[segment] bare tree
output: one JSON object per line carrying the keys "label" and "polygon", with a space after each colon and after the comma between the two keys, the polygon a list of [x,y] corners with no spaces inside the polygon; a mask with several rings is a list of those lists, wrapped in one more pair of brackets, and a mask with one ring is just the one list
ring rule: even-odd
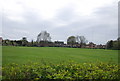
{"label": "bare tree", "polygon": [[76,42],[78,42],[81,46],[81,47],[88,42],[84,36],[76,36]]}
{"label": "bare tree", "polygon": [[51,41],[51,38],[49,33],[46,32],[48,31],[42,31],[37,37],[37,42],[44,41]]}

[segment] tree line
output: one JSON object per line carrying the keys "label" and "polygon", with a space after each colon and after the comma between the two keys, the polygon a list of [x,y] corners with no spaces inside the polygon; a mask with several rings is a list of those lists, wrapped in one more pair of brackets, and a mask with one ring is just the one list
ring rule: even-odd
{"label": "tree line", "polygon": [[64,43],[64,41],[56,41],[52,42],[51,39],[50,33],[49,33],[46,31],[42,31],[38,34],[37,39],[36,41],[31,40],[33,41],[29,42],[26,37],[24,37],[20,40],[11,40],[7,39],[3,40],[4,39],[0,38],[0,42],[1,40],[0,45],[1,43],[2,41],[2,45],[5,46],[10,46],[8,45],[13,46],[30,46],[34,47],[32,46],[37,47],[67,47],[82,48],[100,48],[104,49],[102,48],[107,49],[120,49],[120,37],[116,40],[111,40],[106,43],[106,45],[101,45],[103,44],[97,45],[92,42],[89,42],[89,44],[87,44],[88,40],[83,36],[78,36],[80,35],[74,36],[69,36],[67,39],[67,44]]}
{"label": "tree line", "polygon": [[[73,36],[71,36],[67,38],[67,44],[66,44],[62,41],[53,41],[55,42],[47,41],[39,41],[41,42],[33,41],[33,40],[30,42],[28,41],[26,37],[24,37],[20,40],[10,40],[8,39],[2,40],[2,45],[5,46],[22,46],[37,47],[73,47],[82,48],[88,45],[86,43],[88,42],[84,36],[75,36],[77,37]],[[107,42],[105,46],[106,46],[106,49],[120,50],[120,37],[116,40],[111,40]],[[95,44],[90,42],[90,44],[95,45]]]}
{"label": "tree line", "polygon": [[119,36],[117,40],[112,40],[108,41],[106,45],[107,49],[113,49],[120,50],[120,38]]}

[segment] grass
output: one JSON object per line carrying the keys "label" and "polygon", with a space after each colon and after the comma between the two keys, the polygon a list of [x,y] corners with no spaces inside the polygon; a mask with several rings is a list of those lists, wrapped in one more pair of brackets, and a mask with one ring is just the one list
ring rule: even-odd
{"label": "grass", "polygon": [[85,62],[91,63],[89,62],[94,63],[99,61],[102,62],[107,62],[111,61],[115,63],[118,63],[118,50],[114,50],[98,49],[89,49],[73,48],[69,48],[53,47],[19,47],[7,46],[3,46],[2,49],[2,58],[3,56],[2,61],[3,65],[6,64],[13,63],[22,64],[30,62],[40,62],[44,60],[44,61],[54,63],[56,64],[64,61],[72,60],[79,63],[87,63]]}
{"label": "grass", "polygon": [[78,80],[77,81],[81,80],[88,81],[88,79],[93,79],[93,81],[97,80],[101,81],[109,79],[115,81],[113,80],[118,81],[116,80],[120,79],[118,76],[119,74],[118,62],[118,50],[114,50],[96,49],[88,49],[74,48],[70,48],[52,47],[19,47],[7,46],[3,46],[2,53],[2,63],[3,65],[1,70],[0,68],[0,72],[2,69],[2,77],[3,81],[9,80],[10,81],[17,80],[17,79],[22,81],[26,79],[28,79],[32,81],[46,81],[54,79],[55,80],[62,80],[67,81],[71,80],[74,81]]}

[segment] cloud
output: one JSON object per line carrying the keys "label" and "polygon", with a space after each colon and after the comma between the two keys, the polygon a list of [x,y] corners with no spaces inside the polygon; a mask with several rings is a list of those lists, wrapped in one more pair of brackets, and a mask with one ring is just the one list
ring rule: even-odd
{"label": "cloud", "polygon": [[[117,18],[119,17],[117,15],[118,12],[117,12],[117,5],[113,4],[112,5],[107,5],[108,6],[100,7],[100,8],[98,8],[94,11],[94,13],[91,14],[90,16],[77,16],[77,15],[75,15],[75,13],[73,13],[74,11],[72,12],[72,9],[71,10],[72,13],[69,13],[70,10],[68,9],[64,11],[64,8],[62,12],[63,15],[58,16],[58,20],[62,20],[65,23],[66,21],[67,25],[64,26],[62,26],[60,28],[57,28],[53,30],[56,31],[56,33],[59,33],[60,34],[59,32],[61,32],[64,33],[64,35],[65,37],[68,37],[69,35],[84,35],[88,39],[88,41],[92,41],[95,42],[95,43],[100,44],[100,43],[105,44],[109,40],[113,39],[114,40],[118,37],[118,26],[117,25],[118,25]],[[69,13],[69,15],[68,16],[67,19],[66,18],[64,19],[64,17],[66,16],[66,11]],[[72,21],[70,22],[70,19],[76,20],[75,21]],[[69,17],[69,15],[73,15]],[[69,11],[67,11],[67,10],[69,10]],[[74,17],[72,18],[72,17]],[[60,13],[59,13],[60,14]],[[64,14],[65,13],[65,14]],[[75,16],[76,16],[76,17]],[[61,31],[60,31],[61,30]],[[65,39],[65,38],[64,38]]]}
{"label": "cloud", "polygon": [[[116,31],[118,30],[117,25],[118,24],[117,19],[117,4],[114,2],[113,4],[113,0],[102,2],[98,1],[97,3],[96,1],[92,0],[92,2],[95,2],[99,5],[94,5],[92,6],[93,3],[87,3],[87,1],[90,2],[87,0],[81,0],[81,2],[78,0],[72,1],[74,0],[65,0],[67,1],[59,0],[58,1],[54,0],[49,1],[47,0],[43,1],[35,0],[36,1],[30,0],[25,0],[25,2],[20,0],[15,1],[13,0],[11,2],[7,0],[5,0],[5,1],[10,8],[9,9],[6,5],[4,8],[5,9],[3,13],[4,13],[2,17],[3,17],[3,38],[15,39],[19,39],[25,36],[27,37],[30,42],[32,39],[36,40],[38,34],[43,30],[45,30],[49,32],[51,36],[53,41],[56,40],[62,40],[66,42],[67,38],[68,37],[72,35],[83,35],[87,38],[89,42],[94,42],[98,44],[103,43],[101,44],[105,44],[108,40],[115,39],[117,39],[118,32]],[[85,3],[87,4],[86,7],[82,4],[86,4]],[[81,6],[78,5],[81,4]],[[47,3],[45,2],[48,1]]]}

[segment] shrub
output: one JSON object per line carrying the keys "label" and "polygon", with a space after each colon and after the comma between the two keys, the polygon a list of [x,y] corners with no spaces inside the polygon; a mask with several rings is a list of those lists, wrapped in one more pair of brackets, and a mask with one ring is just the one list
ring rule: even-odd
{"label": "shrub", "polygon": [[26,79],[38,81],[49,80],[65,80],[63,81],[72,80],[79,80],[77,81],[81,80],[85,80],[84,81],[92,79],[92,81],[97,80],[99,80],[100,81],[109,79],[110,80],[120,79],[118,76],[120,68],[119,69],[117,64],[101,63],[96,64],[90,63],[85,63],[81,64],[72,62],[65,62],[67,63],[63,62],[65,63],[53,64],[50,63],[50,64],[33,63],[32,63],[20,65],[14,63],[6,65],[2,67],[2,76],[3,80],[9,80],[13,81],[14,79],[18,79],[22,81],[22,80]]}

